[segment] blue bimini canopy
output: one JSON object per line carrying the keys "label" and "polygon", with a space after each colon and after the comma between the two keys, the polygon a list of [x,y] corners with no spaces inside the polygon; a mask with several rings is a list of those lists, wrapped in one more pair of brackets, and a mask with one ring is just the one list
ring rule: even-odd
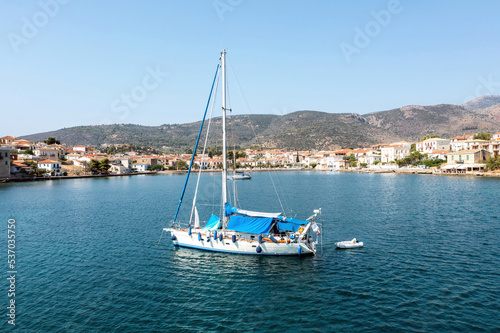
{"label": "blue bimini canopy", "polygon": [[277,223],[277,226],[279,230],[296,232],[302,226],[307,224],[308,222],[293,218],[287,218],[286,220]]}
{"label": "blue bimini canopy", "polygon": [[273,220],[272,218],[255,218],[232,215],[228,223],[227,229],[236,231],[241,232],[261,234],[268,234]]}
{"label": "blue bimini canopy", "polygon": [[221,223],[220,218],[213,214],[212,214],[210,218],[203,229],[205,231],[212,231],[217,230],[220,226]]}

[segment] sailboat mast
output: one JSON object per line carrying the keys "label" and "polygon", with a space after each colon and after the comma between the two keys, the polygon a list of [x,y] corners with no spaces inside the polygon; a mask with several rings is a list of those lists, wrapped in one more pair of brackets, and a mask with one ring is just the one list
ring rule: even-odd
{"label": "sailboat mast", "polygon": [[[225,58],[226,52],[224,49],[221,54],[222,79],[222,124],[223,146],[223,161],[222,184],[222,201],[223,206],[228,202],[227,197],[227,163],[226,158],[227,154],[226,139],[226,73]],[[223,221],[224,219],[224,223],[226,219],[224,216]]]}

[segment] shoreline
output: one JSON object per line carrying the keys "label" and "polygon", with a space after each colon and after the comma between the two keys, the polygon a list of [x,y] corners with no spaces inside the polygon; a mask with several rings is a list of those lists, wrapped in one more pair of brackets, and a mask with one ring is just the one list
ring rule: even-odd
{"label": "shoreline", "polygon": [[[500,173],[485,172],[463,173],[454,173],[436,172],[435,170],[423,169],[418,170],[408,169],[392,169],[382,170],[361,169],[357,170],[339,170],[337,171],[344,172],[371,173],[375,174],[378,173],[384,173],[407,174],[431,175],[442,176],[463,176],[484,177],[496,178],[500,177]],[[330,170],[323,170],[326,171],[332,171]]]}
{"label": "shoreline", "polygon": [[[382,173],[405,174],[431,175],[440,176],[460,176],[481,177],[498,178],[500,177],[500,173],[483,172],[467,173],[449,173],[437,172],[433,170],[423,169],[419,170],[405,169],[360,169],[356,170],[352,169],[322,169],[272,168],[264,168],[262,169],[258,169],[244,170],[247,171],[256,172],[275,171],[279,172],[288,171],[304,171],[327,172],[342,172],[361,173],[378,174]],[[122,174],[90,175],[58,176],[25,178],[19,178],[1,179],[0,183],[28,182],[37,181],[62,180],[71,179],[94,178],[119,177],[142,175],[182,174],[187,173],[187,170],[164,170],[162,171],[141,172]],[[202,170],[203,173],[207,173],[214,172],[218,173],[222,170],[216,169],[214,170]],[[199,172],[195,170],[191,172]]]}
{"label": "shoreline", "polygon": [[120,174],[116,174],[94,175],[85,175],[63,176],[40,177],[22,178],[16,178],[0,179],[0,183],[23,182],[41,181],[58,180],[74,179],[85,178],[94,178],[117,177],[125,176],[146,175],[154,175],[158,172],[136,172],[138,173]]}

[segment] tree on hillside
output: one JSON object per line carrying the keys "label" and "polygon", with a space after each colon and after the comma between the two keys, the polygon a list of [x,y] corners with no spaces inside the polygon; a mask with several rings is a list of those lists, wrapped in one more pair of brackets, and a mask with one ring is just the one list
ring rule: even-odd
{"label": "tree on hillside", "polygon": [[491,135],[490,133],[482,132],[481,133],[475,134],[473,138],[475,140],[489,140],[491,139]]}
{"label": "tree on hillside", "polygon": [[440,138],[440,135],[427,135],[423,137],[421,141],[421,142],[431,138]]}
{"label": "tree on hillside", "polygon": [[[246,153],[243,151],[236,151],[235,153],[236,159],[241,158],[242,158],[246,157]],[[229,160],[233,160],[233,151],[228,151],[227,153],[227,157]]]}
{"label": "tree on hillside", "polygon": [[109,170],[111,167],[110,163],[109,165],[109,159],[107,158],[105,158],[99,162],[99,170],[104,172]]}
{"label": "tree on hillside", "polygon": [[45,143],[49,145],[56,144],[60,144],[60,141],[56,139],[53,137],[48,137],[48,139],[44,140],[44,144]]}
{"label": "tree on hillside", "polygon": [[24,155],[34,155],[33,151],[29,149],[25,150],[23,152]]}

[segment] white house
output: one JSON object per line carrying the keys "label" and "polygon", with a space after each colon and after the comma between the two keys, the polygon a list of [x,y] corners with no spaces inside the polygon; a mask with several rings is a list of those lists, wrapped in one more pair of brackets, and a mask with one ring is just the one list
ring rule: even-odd
{"label": "white house", "polygon": [[449,151],[445,150],[438,150],[431,153],[428,153],[428,158],[430,159],[437,160],[435,159],[447,160],[447,154],[449,154]]}
{"label": "white house", "polygon": [[81,152],[85,153],[87,151],[87,147],[82,145],[76,145],[78,146],[74,146],[73,149],[74,152]]}
{"label": "white house", "polygon": [[61,168],[61,163],[56,161],[50,160],[45,160],[38,162],[38,168],[41,169],[45,169],[49,171],[51,175],[56,176],[60,176],[62,175]]}
{"label": "white house", "polygon": [[450,140],[448,139],[436,138],[431,138],[420,142],[416,143],[416,150],[423,153],[431,153],[438,150],[449,150],[450,148]]}
{"label": "white house", "polygon": [[358,161],[360,164],[363,163],[367,164],[368,167],[375,165],[375,162],[381,162],[381,155],[377,155],[373,154],[374,155],[363,155],[358,158]]}
{"label": "white house", "polygon": [[489,141],[477,139],[475,140],[455,140],[451,142],[451,151],[456,152],[456,151],[465,150],[487,149],[487,145],[489,144]]}
{"label": "white house", "polygon": [[150,165],[148,164],[133,164],[132,168],[133,167],[134,170],[135,168],[135,170],[140,172],[144,172],[150,169]]}
{"label": "white house", "polygon": [[49,159],[54,161],[58,161],[60,156],[60,152],[58,149],[49,147],[44,148],[38,147],[32,152],[41,159]]}
{"label": "white house", "polygon": [[124,174],[129,173],[129,170],[124,166],[120,164],[112,164],[109,170],[110,173],[115,174]]}
{"label": "white house", "polygon": [[381,162],[384,163],[388,163],[397,159],[401,159],[405,157],[410,155],[410,148],[406,145],[400,145],[396,144],[381,148]]}
{"label": "white house", "polygon": [[66,157],[67,160],[77,160],[81,158],[82,156],[79,154],[69,153],[71,154],[67,154]]}

